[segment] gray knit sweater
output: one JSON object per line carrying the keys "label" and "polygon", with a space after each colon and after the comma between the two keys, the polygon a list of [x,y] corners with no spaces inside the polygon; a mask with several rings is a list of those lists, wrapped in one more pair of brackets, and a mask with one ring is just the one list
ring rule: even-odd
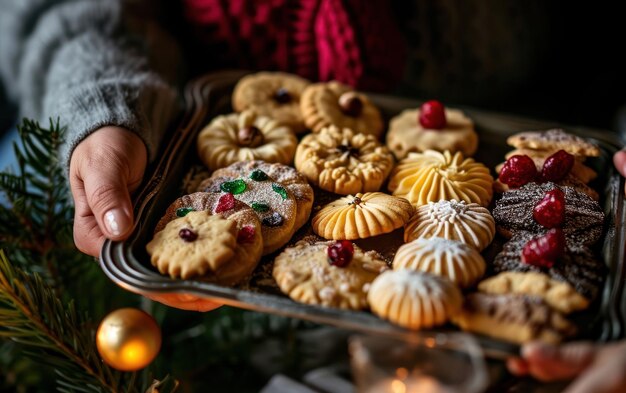
{"label": "gray knit sweater", "polygon": [[164,57],[171,61],[177,56],[171,45],[172,41],[161,35],[149,19],[132,18],[122,0],[0,0],[0,75],[9,99],[18,105],[21,117],[35,118],[46,124],[49,118],[60,118],[60,122],[68,127],[67,137],[60,153],[62,162],[67,168],[73,148],[94,130],[106,125],[122,126],[138,134],[145,142],[151,160],[155,157],[165,129],[179,108],[176,90],[155,70],[154,49],[165,52]]}

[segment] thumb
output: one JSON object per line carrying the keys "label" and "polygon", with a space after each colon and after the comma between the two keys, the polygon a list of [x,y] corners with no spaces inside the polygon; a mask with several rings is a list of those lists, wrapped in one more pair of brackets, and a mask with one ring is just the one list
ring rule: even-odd
{"label": "thumb", "polygon": [[549,344],[537,342],[533,342],[525,345],[522,349],[522,357],[526,361],[529,373],[534,377],[543,381],[551,381],[569,379],[579,374],[593,362],[596,351],[595,346],[591,343],[583,342],[579,342],[557,346]]}

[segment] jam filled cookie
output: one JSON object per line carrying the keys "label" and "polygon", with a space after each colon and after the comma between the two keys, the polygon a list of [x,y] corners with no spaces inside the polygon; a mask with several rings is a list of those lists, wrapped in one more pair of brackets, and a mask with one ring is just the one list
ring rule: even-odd
{"label": "jam filled cookie", "polygon": [[373,135],[376,139],[383,133],[383,120],[379,111],[365,94],[354,91],[352,87],[333,81],[326,83],[318,83],[309,85],[302,94],[301,103],[301,108],[306,126],[314,132],[318,132],[324,128],[333,125],[342,128],[349,128],[358,133]]}
{"label": "jam filled cookie", "polygon": [[199,133],[197,140],[197,147],[199,156],[205,165],[212,171],[240,161],[259,159],[269,162],[274,162],[291,165],[297,144],[297,140],[291,129],[266,116],[258,116],[252,111],[245,111],[239,114],[236,113],[218,117],[212,120],[210,124]]}
{"label": "jam filled cookie", "polygon": [[280,72],[260,72],[245,76],[236,84],[232,97],[232,105],[235,111],[239,112],[249,109],[254,110],[258,115],[267,116],[291,128],[294,132],[299,133],[306,130],[300,108],[301,95],[310,82],[298,76]]}
{"label": "jam filled cookie", "polygon": [[459,152],[453,154],[447,151],[443,153],[430,150],[421,153],[411,153],[395,167],[390,177],[388,188],[396,196],[404,197],[417,206],[441,200],[463,200],[468,203],[477,203],[482,206],[488,206],[493,196],[493,179],[487,167],[471,158],[464,158],[463,154]]}
{"label": "jam filled cookie", "polygon": [[378,191],[389,174],[394,162],[393,156],[386,147],[380,144],[374,136],[370,135],[360,134],[350,129],[332,126],[323,129],[318,133],[305,136],[297,147],[295,159],[295,167],[306,176],[309,181],[324,190],[335,193],[345,195],[365,192]]}
{"label": "jam filled cookie", "polygon": [[182,217],[169,221],[161,231],[155,233],[154,237],[146,246],[151,262],[162,274],[166,274],[173,278],[180,278],[184,279],[197,278],[225,285],[234,285],[252,273],[260,259],[263,245],[258,220],[249,208],[243,209],[239,206],[237,211],[229,214],[227,218],[220,214],[206,210],[200,211],[189,211]]}
{"label": "jam filled cookie", "polygon": [[[405,158],[409,152],[420,152],[428,150],[449,151],[453,153],[459,151],[465,156],[471,156],[476,152],[478,145],[478,137],[475,131],[473,122],[459,110],[444,107],[438,101],[429,101],[419,109],[408,109],[391,119],[385,142],[398,160]],[[431,121],[433,116],[441,117],[440,121]]]}
{"label": "jam filled cookie", "polygon": [[368,294],[368,299],[372,312],[380,317],[400,326],[414,330],[442,325],[459,312],[462,304],[462,296],[460,290],[450,281],[444,278],[406,269],[384,272],[374,280]]}
{"label": "jam filled cookie", "polygon": [[378,192],[362,194],[358,193],[354,196],[343,197],[323,207],[313,218],[311,224],[314,233],[327,239],[340,240],[344,239],[351,240],[375,236],[391,232],[396,229],[404,226],[414,212],[414,208],[407,200]]}
{"label": "jam filled cookie", "polygon": [[387,270],[388,266],[382,258],[374,251],[365,252],[349,241],[325,241],[312,243],[303,240],[286,249],[274,260],[273,275],[281,291],[297,302],[347,309],[358,310],[367,308],[367,293],[373,280],[383,271]]}
{"label": "jam filled cookie", "polygon": [[408,242],[420,238],[426,239],[436,237],[460,241],[469,245],[480,251],[486,248],[492,241],[495,235],[495,222],[489,210],[476,203],[467,203],[463,201],[449,200],[441,200],[437,202],[432,202],[418,207],[415,214],[406,225],[404,233],[404,241]]}
{"label": "jam filled cookie", "polygon": [[485,274],[486,264],[480,253],[475,249],[462,242],[435,237],[428,239],[417,239],[401,246],[396,252],[393,262],[393,270],[410,269],[444,277],[449,279],[460,287],[465,289],[472,286]]}

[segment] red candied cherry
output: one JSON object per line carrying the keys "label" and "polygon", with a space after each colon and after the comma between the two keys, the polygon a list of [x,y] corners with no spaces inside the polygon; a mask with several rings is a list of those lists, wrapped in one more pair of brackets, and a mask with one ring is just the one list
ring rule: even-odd
{"label": "red candied cherry", "polygon": [[550,156],[544,161],[541,176],[544,181],[549,181],[556,182],[561,180],[567,176],[573,167],[575,159],[573,155],[564,150],[560,150]]}
{"label": "red candied cherry", "polygon": [[528,264],[544,268],[548,268],[552,267],[557,259],[565,254],[565,237],[563,231],[559,228],[552,228],[545,235],[531,240],[527,242],[522,251],[522,262]]}
{"label": "red candied cherry", "polygon": [[498,180],[512,188],[518,188],[534,180],[537,175],[537,170],[534,162],[528,155],[514,155],[507,160],[503,166],[499,174]]}
{"label": "red candied cherry", "polygon": [[254,240],[256,230],[254,226],[247,225],[249,226],[243,226],[239,231],[237,237],[237,243],[241,244],[252,243]]}
{"label": "red candied cherry", "polygon": [[179,232],[179,237],[186,242],[192,242],[196,240],[198,238],[198,234],[192,230],[187,228],[182,228]]}
{"label": "red candied cherry", "polygon": [[560,189],[556,188],[547,192],[541,201],[536,204],[533,210],[533,217],[537,223],[547,228],[559,227],[563,223],[565,216],[565,194]]}
{"label": "red candied cherry", "polygon": [[334,266],[341,267],[345,267],[349,264],[353,257],[354,252],[354,248],[352,242],[345,240],[341,240],[333,243],[327,249],[327,253],[329,264]]}
{"label": "red candied cherry", "polygon": [[217,205],[215,209],[215,213],[219,213],[227,211],[233,209],[235,206],[235,199],[233,194],[231,193],[224,193],[218,200],[218,201]]}
{"label": "red candied cherry", "polygon": [[443,129],[447,123],[444,105],[440,102],[436,100],[431,100],[426,102],[421,105],[418,119],[420,124],[427,129]]}

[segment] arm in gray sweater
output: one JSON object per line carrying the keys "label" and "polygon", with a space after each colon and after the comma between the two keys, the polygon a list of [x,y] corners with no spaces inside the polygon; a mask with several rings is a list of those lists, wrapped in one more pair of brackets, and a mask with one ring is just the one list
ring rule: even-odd
{"label": "arm in gray sweater", "polygon": [[[121,0],[0,0],[0,73],[10,99],[18,104],[21,116],[37,119],[45,123],[51,118],[60,118],[61,124],[68,127],[67,139],[61,150],[61,159],[67,169],[72,151],[81,140],[100,127],[108,125],[121,126],[136,133],[145,142],[150,158],[154,158],[165,129],[178,108],[177,93],[157,72],[151,72],[150,51],[157,47],[171,47],[171,41],[159,40],[154,28],[140,19],[131,20]],[[176,55],[168,54],[169,59]]]}

